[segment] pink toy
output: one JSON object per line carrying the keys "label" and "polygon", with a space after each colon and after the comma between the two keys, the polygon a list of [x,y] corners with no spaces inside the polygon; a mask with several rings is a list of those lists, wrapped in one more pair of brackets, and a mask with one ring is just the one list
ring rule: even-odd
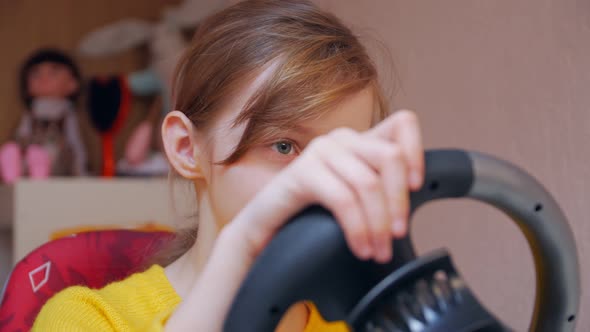
{"label": "pink toy", "polygon": [[51,159],[49,155],[46,150],[42,147],[38,145],[30,145],[27,149],[25,155],[26,162],[28,166],[29,172],[29,176],[34,179],[44,179],[50,176],[51,163]]}
{"label": "pink toy", "polygon": [[19,179],[21,175],[22,163],[20,149],[16,143],[11,142],[4,145],[0,148],[0,178],[6,183],[11,184],[15,182]]}
{"label": "pink toy", "polygon": [[[8,184],[12,184],[19,180],[21,176],[23,165],[22,155],[19,146],[15,143],[10,142],[2,146],[0,150],[0,161],[1,179]],[[25,156],[25,161],[28,166],[29,172],[29,176],[34,179],[44,179],[49,176],[51,165],[51,160],[49,154],[40,145],[31,145],[26,149]]]}
{"label": "pink toy", "polygon": [[153,133],[153,125],[147,121],[143,121],[135,130],[130,138],[125,150],[125,156],[130,165],[136,166],[144,162],[148,150],[150,146]]}

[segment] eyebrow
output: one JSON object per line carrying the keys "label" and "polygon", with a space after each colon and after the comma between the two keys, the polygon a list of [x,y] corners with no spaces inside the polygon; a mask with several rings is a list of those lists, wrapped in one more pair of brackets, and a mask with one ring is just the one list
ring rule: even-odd
{"label": "eyebrow", "polygon": [[264,129],[269,134],[268,138],[274,139],[278,136],[282,136],[286,134],[293,136],[292,138],[296,140],[300,143],[305,145],[312,139],[319,135],[319,134],[315,129],[305,126],[298,124],[294,124],[287,128],[283,128],[270,126]]}

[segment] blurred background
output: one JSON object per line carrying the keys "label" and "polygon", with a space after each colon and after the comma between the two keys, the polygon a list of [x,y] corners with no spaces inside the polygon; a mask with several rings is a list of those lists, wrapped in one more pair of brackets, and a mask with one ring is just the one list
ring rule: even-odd
{"label": "blurred background", "polygon": [[[560,203],[574,231],[582,265],[582,307],[577,321],[578,331],[590,331],[590,222],[590,108],[590,10],[590,2],[579,0],[509,1],[316,0],[318,4],[338,15],[359,34],[374,56],[394,107],[413,109],[420,115],[427,147],[458,147],[491,153],[521,166],[541,181]],[[110,227],[176,227],[169,213],[167,166],[158,146],[157,127],[168,102],[166,85],[162,83],[186,41],[204,16],[236,1],[225,0],[181,1],[147,0],[51,0],[0,0],[0,144],[23,143],[22,128],[27,108],[20,95],[19,73],[24,63],[41,48],[54,47],[70,57],[80,71],[80,97],[68,104],[79,129],[77,135],[65,134],[69,122],[54,124],[45,119],[41,123],[47,128],[54,128],[69,148],[69,158],[49,157],[69,161],[60,170],[26,169],[19,176],[11,173],[0,187],[0,284],[5,279],[13,264],[37,246],[74,229]],[[418,211],[413,230],[420,252],[449,246],[462,273],[485,304],[519,332],[525,330],[531,316],[535,283],[532,257],[522,234],[503,214],[489,207],[466,201],[434,203]],[[74,166],[80,153],[85,156],[83,171]],[[106,115],[95,110],[106,106],[112,111]],[[32,103],[41,113],[47,103]]]}

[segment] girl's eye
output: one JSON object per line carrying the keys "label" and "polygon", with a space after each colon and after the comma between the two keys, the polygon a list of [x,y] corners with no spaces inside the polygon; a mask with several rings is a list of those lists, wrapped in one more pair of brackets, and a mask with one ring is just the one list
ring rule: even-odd
{"label": "girl's eye", "polygon": [[289,155],[294,152],[295,152],[295,149],[292,143],[287,141],[278,141],[280,142],[273,143],[273,149],[274,149],[279,153],[285,155]]}

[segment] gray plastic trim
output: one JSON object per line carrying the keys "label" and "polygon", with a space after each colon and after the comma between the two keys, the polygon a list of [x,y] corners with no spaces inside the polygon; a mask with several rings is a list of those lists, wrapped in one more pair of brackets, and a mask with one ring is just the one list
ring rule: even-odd
{"label": "gray plastic trim", "polygon": [[534,256],[537,280],[535,307],[530,331],[549,332],[574,331],[578,312],[580,295],[579,264],[573,235],[568,225],[566,217],[552,197],[539,182],[525,172],[511,164],[487,155],[475,152],[468,152],[473,163],[474,175],[474,183],[467,196],[490,204],[502,210],[514,220],[523,232],[528,241]]}

